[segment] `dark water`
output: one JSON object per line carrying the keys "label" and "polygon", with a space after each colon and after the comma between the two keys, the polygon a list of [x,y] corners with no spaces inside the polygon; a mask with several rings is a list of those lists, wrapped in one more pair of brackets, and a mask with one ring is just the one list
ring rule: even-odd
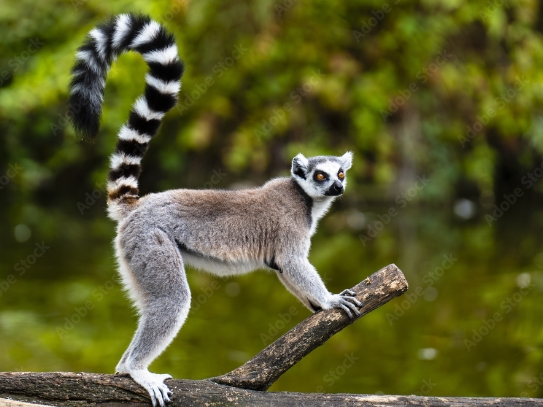
{"label": "dark water", "polygon": [[[449,208],[429,209],[407,208],[379,226],[389,207],[384,205],[362,213],[346,208],[333,210],[323,221],[313,241],[311,260],[334,293],[354,285],[379,268],[394,262],[403,270],[411,286],[407,294],[379,308],[329,340],[286,373],[270,390],[468,396],[543,396],[543,212],[509,211],[490,226],[483,215],[467,223],[454,216]],[[39,230],[9,223],[2,238],[0,280],[0,371],[80,371],[112,373],[136,326],[136,317],[118,284],[111,245],[114,225],[104,220],[78,220],[65,224],[48,224]],[[219,279],[197,271],[188,271],[194,301],[186,324],[167,351],[153,363],[150,370],[182,378],[201,379],[231,371],[310,313],[287,292],[272,273],[260,272],[235,278]]]}

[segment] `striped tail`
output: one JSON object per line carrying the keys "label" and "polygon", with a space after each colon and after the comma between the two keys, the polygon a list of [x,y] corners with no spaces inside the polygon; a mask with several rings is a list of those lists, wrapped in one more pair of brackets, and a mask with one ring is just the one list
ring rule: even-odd
{"label": "striped tail", "polygon": [[157,132],[163,117],[176,103],[181,84],[180,80],[184,70],[183,63],[179,60],[174,38],[163,26],[146,16],[138,16],[130,14],[121,14],[98,26],[90,32],[86,41],[78,50],[70,84],[70,103],[71,120],[77,132],[83,136],[92,137],[98,134],[106,77],[112,63],[120,53],[132,50],[142,54],[150,69],[146,76],[145,93],[136,100],[130,113],[128,121],[120,130],[118,143],[111,159],[108,186],[108,201],[110,216],[119,221],[126,213],[129,205],[138,199],[138,180],[141,170],[140,162],[148,147],[148,143]]}

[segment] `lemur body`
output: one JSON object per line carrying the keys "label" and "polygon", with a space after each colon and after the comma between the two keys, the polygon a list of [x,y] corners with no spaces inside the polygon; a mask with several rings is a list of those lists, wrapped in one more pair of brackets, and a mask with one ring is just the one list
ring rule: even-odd
{"label": "lemur body", "polygon": [[76,55],[77,61],[72,71],[71,94],[72,120],[76,129],[84,134],[94,136],[98,130],[106,75],[113,60],[121,53],[128,50],[140,52],[150,67],[145,92],[135,103],[127,123],[120,130],[118,144],[112,157],[108,186],[108,209],[110,217],[118,222],[115,250],[123,283],[140,314],[137,331],[116,368],[116,372],[128,374],[148,391],[154,404],[164,405],[171,393],[163,381],[171,376],[150,373],[146,368],[170,343],[187,317],[191,298],[184,267],[188,265],[222,276],[241,274],[258,269],[273,269],[283,284],[311,311],[339,307],[352,316],[359,313],[360,303],[348,289],[340,294],[331,294],[308,259],[310,241],[318,222],[335,198],[343,193],[346,182],[345,173],[351,166],[352,154],[347,153],[340,157],[315,157],[307,159],[301,153],[292,160],[291,177],[273,179],[259,188],[232,191],[179,189],[138,197],[138,182],[141,160],[165,113],[175,105],[183,71],[173,37],[161,26],[147,17],[120,15],[91,31],[88,39]]}

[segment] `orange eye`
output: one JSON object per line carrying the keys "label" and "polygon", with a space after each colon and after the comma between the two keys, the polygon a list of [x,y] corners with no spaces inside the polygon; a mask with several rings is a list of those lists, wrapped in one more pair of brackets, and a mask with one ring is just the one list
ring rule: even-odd
{"label": "orange eye", "polygon": [[318,173],[316,176],[316,179],[320,181],[322,181],[326,178],[325,177],[322,173]]}
{"label": "orange eye", "polygon": [[338,178],[340,179],[344,179],[345,175],[344,172],[339,172],[338,174]]}

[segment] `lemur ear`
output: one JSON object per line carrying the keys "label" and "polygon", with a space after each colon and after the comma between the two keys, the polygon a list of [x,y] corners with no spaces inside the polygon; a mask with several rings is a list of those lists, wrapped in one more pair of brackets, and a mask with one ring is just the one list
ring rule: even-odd
{"label": "lemur ear", "polygon": [[306,157],[303,154],[299,153],[298,155],[293,158],[291,172],[293,176],[297,176],[303,179],[306,179],[306,175],[307,171],[308,161]]}
{"label": "lemur ear", "polygon": [[346,152],[342,157],[341,155],[340,160],[342,164],[342,169],[345,171],[351,168],[352,165],[353,153],[349,151],[350,152]]}

